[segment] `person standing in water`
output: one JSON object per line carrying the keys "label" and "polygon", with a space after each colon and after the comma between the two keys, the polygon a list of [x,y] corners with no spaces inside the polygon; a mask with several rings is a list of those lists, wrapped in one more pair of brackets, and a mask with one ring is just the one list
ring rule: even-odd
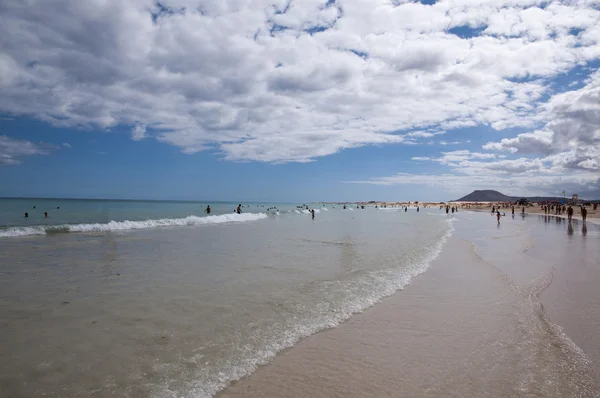
{"label": "person standing in water", "polygon": [[313,209],[311,210],[312,220],[314,220],[315,216],[315,210]]}
{"label": "person standing in water", "polygon": [[581,210],[581,216],[584,223],[586,222],[587,214],[587,210],[584,205],[583,207],[582,205]]}
{"label": "person standing in water", "polygon": [[45,218],[48,218],[48,214],[49,213],[45,212],[44,213]]}
{"label": "person standing in water", "polygon": [[205,213],[210,214],[211,212],[210,204],[209,206],[208,204],[206,210],[205,208]]}
{"label": "person standing in water", "polygon": [[499,211],[500,210],[497,210],[496,215],[498,224],[500,224],[500,219],[501,215]]}
{"label": "person standing in water", "polygon": [[570,204],[567,210],[568,221],[570,222],[572,221],[573,211],[574,213],[572,206],[571,208]]}
{"label": "person standing in water", "polygon": [[241,204],[239,204],[235,212],[238,214],[241,214],[242,212],[241,208]]}

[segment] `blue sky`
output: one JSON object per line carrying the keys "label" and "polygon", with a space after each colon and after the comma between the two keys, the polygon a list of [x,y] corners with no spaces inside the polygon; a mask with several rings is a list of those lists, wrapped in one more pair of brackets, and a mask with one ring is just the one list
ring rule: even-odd
{"label": "blue sky", "polygon": [[[3,134],[22,140],[52,144],[56,149],[46,155],[29,156],[17,165],[0,167],[0,179],[6,182],[0,189],[0,196],[69,197],[134,199],[215,200],[246,200],[296,201],[331,200],[395,200],[399,198],[413,199],[426,196],[437,198],[439,194],[434,187],[421,187],[418,195],[412,194],[410,187],[390,186],[367,186],[345,183],[357,179],[365,179],[399,169],[408,171],[437,172],[440,167],[435,165],[423,165],[411,160],[411,156],[435,156],[445,147],[441,145],[408,145],[370,146],[346,150],[313,162],[276,164],[249,161],[239,162],[225,161],[217,151],[207,151],[189,155],[181,153],[179,149],[154,140],[134,141],[129,138],[129,129],[118,128],[112,131],[59,128],[28,118],[17,118],[10,120],[0,120]],[[472,137],[469,131],[457,131],[456,138]]]}
{"label": "blue sky", "polygon": [[495,189],[511,195],[560,195],[561,191],[600,198],[600,13],[591,1],[571,4],[523,1],[463,4],[457,0],[426,2],[337,0],[220,2],[179,0],[159,1],[135,0],[125,3],[92,1],[73,8],[66,0],[61,8],[38,0],[29,6],[10,0],[0,20],[0,196],[76,197],[268,201],[369,200],[453,200],[476,189]]}

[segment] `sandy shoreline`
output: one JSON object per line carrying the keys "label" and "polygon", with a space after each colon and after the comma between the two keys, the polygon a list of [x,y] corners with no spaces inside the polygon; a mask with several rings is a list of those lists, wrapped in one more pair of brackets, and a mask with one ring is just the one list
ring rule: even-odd
{"label": "sandy shoreline", "polygon": [[[351,202],[345,203],[339,202],[327,204],[373,207],[375,206],[392,208],[397,207],[414,207],[418,206],[423,208],[439,208],[446,205],[457,208],[461,211],[469,210],[474,211],[485,211],[489,212],[493,207],[501,206],[501,211],[509,214],[513,205],[499,202],[421,202],[417,201],[411,202]],[[525,214],[537,214],[544,215],[544,211],[540,204],[533,204],[529,206],[514,205],[515,209],[515,214],[520,214],[523,207],[525,207]],[[595,210],[590,206],[586,206],[587,212],[587,220],[598,223],[600,222],[600,206]],[[581,219],[581,214],[578,207],[574,207],[574,212],[573,219]],[[546,214],[546,215],[567,218],[566,214],[557,215],[555,214]]]}
{"label": "sandy shoreline", "polygon": [[[553,245],[554,241],[529,243],[521,235],[508,236],[499,246],[491,240],[490,245],[476,250],[474,244],[457,236],[451,238],[440,256],[423,275],[418,276],[408,287],[337,327],[306,338],[292,348],[281,353],[270,363],[220,393],[219,397],[253,396],[258,397],[284,397],[445,396],[468,397],[496,396],[599,397],[600,353],[593,350],[597,344],[597,325],[600,320],[600,305],[587,308],[588,312],[573,312],[573,306],[581,306],[581,300],[597,302],[597,294],[590,290],[600,278],[600,273],[590,275],[585,291],[576,296],[568,289],[574,282],[567,269],[561,270],[562,253],[558,262],[529,256],[527,250],[544,252],[542,245]],[[573,264],[585,264],[593,270],[597,260],[588,254],[577,255],[580,246],[561,250],[565,257],[573,259]],[[503,245],[515,249],[497,251]],[[556,319],[562,323],[563,328],[555,324]]]}

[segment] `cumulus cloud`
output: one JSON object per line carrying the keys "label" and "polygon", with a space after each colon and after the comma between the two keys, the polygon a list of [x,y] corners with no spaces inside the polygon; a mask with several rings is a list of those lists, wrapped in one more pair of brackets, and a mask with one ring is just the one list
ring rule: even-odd
{"label": "cumulus cloud", "polygon": [[[346,149],[366,145],[416,141],[399,138],[398,132],[422,128],[425,132],[412,138],[426,138],[431,126],[447,129],[484,124],[494,128],[533,127],[544,118],[538,107],[550,88],[547,79],[599,57],[600,13],[590,0],[565,4],[529,0],[468,3],[458,0],[443,0],[432,5],[384,0],[310,0],[301,2],[285,0],[192,0],[128,0],[119,2],[58,0],[53,2],[5,0],[0,6],[0,112],[33,116],[59,126],[86,126],[109,128],[119,125],[133,126],[132,140],[146,138],[145,126],[152,128],[154,138],[190,153],[216,148],[227,159],[273,162],[308,161]],[[470,29],[474,34],[462,36],[455,29]]]}
{"label": "cumulus cloud", "polygon": [[547,155],[544,160],[551,163],[554,168],[559,167],[566,170],[597,170],[600,163],[600,72],[596,72],[590,76],[585,86],[577,90],[559,94],[551,98],[549,102],[543,106],[551,118],[543,130],[520,134],[513,138],[504,139],[499,142],[492,142],[485,145],[483,149],[509,151],[514,153]]}
{"label": "cumulus cloud", "polygon": [[14,139],[4,135],[0,135],[0,165],[16,165],[21,163],[23,157],[35,155],[47,155],[56,150],[57,150],[57,147],[46,143],[35,143],[30,141]]}
{"label": "cumulus cloud", "polygon": [[[109,129],[116,126],[133,126],[130,132],[132,140],[156,139],[190,154],[206,150],[216,151],[229,161],[306,162],[350,148],[384,144],[427,145],[437,136],[454,129],[485,125],[497,130],[515,129],[523,134],[490,142],[479,152],[444,151],[438,156],[414,158],[420,161],[433,161],[454,171],[442,180],[432,175],[431,183],[452,181],[456,187],[462,177],[491,184],[520,184],[523,189],[535,182],[546,188],[575,172],[581,184],[597,184],[600,115],[598,73],[577,77],[583,87],[567,85],[567,92],[557,93],[552,79],[600,59],[600,11],[595,0],[550,3],[540,0],[503,0],[492,2],[439,1],[432,5],[403,1],[365,0],[166,0],[82,1],[4,0],[0,5],[0,113],[34,117],[58,126]],[[370,182],[387,184],[414,181],[410,175],[401,174],[374,179]],[[461,142],[447,139],[436,144],[460,146]]]}
{"label": "cumulus cloud", "polygon": [[131,138],[135,141],[139,141],[145,139],[146,137],[146,126],[142,124],[137,124],[132,130]]}

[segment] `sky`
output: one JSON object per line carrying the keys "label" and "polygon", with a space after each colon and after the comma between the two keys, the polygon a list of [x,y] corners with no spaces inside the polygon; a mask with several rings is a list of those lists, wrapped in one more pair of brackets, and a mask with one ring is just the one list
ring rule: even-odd
{"label": "sky", "polygon": [[52,0],[3,0],[0,4],[0,196],[267,201],[454,200],[476,189],[495,189],[512,196],[577,194],[582,198],[600,199],[600,0],[547,1],[529,0],[451,0],[414,2],[398,0]]}

